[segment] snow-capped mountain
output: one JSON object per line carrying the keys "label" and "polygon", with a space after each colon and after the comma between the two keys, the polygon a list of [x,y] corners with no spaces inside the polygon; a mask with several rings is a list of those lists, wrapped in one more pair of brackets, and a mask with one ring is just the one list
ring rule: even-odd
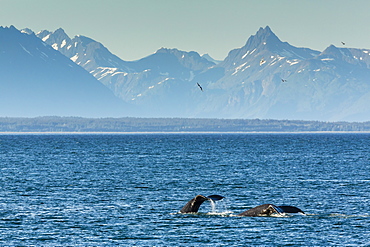
{"label": "snow-capped mountain", "polygon": [[56,50],[60,51],[61,53],[69,58],[77,64],[89,71],[98,69],[103,70],[107,67],[110,68],[116,68],[124,72],[131,72],[131,70],[127,67],[127,63],[121,60],[121,59],[109,52],[109,50],[100,43],[95,41],[92,39],[84,36],[78,35],[71,39],[65,32],[63,29],[59,28],[54,32],[44,30],[37,33],[36,36],[43,40],[46,43],[52,46]]}
{"label": "snow-capped mountain", "polygon": [[[142,116],[241,118],[257,118],[314,120],[335,121],[339,120],[358,121],[370,121],[370,49],[339,48],[331,45],[322,52],[304,48],[298,48],[280,40],[268,27],[258,29],[257,33],[249,38],[243,47],[231,51],[223,62],[214,61],[207,55],[201,56],[195,52],[186,52],[175,49],[162,48],[153,54],[136,61],[123,61],[98,42],[86,37],[78,36],[70,39],[61,28],[54,32],[44,31],[37,33],[38,37],[88,71],[103,84],[113,91],[116,96],[131,104],[141,106],[147,110]],[[203,88],[202,92],[197,83]],[[23,32],[30,33],[30,29]]]}
{"label": "snow-capped mountain", "polygon": [[207,80],[204,86],[208,92],[206,102],[198,107],[198,114],[206,114],[211,117],[219,116],[235,118],[258,118],[324,120],[355,120],[362,121],[370,119],[370,107],[365,106],[370,103],[370,70],[368,69],[369,55],[370,50],[339,48],[331,45],[325,51],[321,52],[305,48],[298,48],[280,40],[267,26],[249,38],[245,46],[231,51],[224,61],[204,73],[203,80]]}
{"label": "snow-capped mountain", "polygon": [[1,106],[0,111],[0,116],[43,116],[47,115],[70,116],[102,117],[103,116],[127,116],[130,111],[129,107],[115,97],[111,92],[92,76],[79,66],[48,45],[43,42],[31,32],[21,32],[12,26],[10,27],[0,27],[0,67],[1,71],[0,88],[0,102]]}
{"label": "snow-capped mountain", "polygon": [[189,97],[189,87],[196,85],[194,82],[190,83],[196,75],[216,64],[201,57],[197,52],[186,52],[175,49],[168,49],[162,48],[153,54],[136,61],[124,61],[113,54],[105,47],[100,43],[84,36],[76,36],[70,39],[63,29],[59,29],[54,32],[46,31],[42,31],[36,34],[41,39],[85,69],[103,84],[113,91],[116,96],[128,103],[141,106],[146,109],[146,114],[150,116],[154,116],[159,113],[162,116],[182,116],[187,111],[186,107],[188,104],[184,103]]}

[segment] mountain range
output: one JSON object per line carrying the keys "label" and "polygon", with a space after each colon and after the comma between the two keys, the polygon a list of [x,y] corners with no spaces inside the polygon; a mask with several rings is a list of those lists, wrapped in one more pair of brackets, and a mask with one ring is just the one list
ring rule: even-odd
{"label": "mountain range", "polygon": [[[32,30],[26,29],[19,31],[13,27],[0,29],[0,52],[8,54],[8,59],[0,58],[0,63],[19,85],[1,83],[2,92],[12,88],[7,95],[11,95],[19,90],[28,92],[27,98],[24,94],[13,100],[11,105],[34,96],[41,99],[47,95],[57,95],[58,90],[76,94],[76,98],[92,96],[84,100],[89,109],[106,109],[103,115],[96,110],[96,115],[103,116],[120,114],[147,117],[181,117],[290,119],[332,121],[370,121],[370,50],[330,46],[321,52],[306,48],[298,48],[280,40],[268,26],[258,30],[256,34],[251,36],[243,47],[232,50],[223,61],[215,61],[207,54],[202,56],[194,51],[188,52],[172,49],[162,48],[150,55],[136,61],[125,61],[113,54],[102,44],[90,38],[78,35],[71,39],[61,28],[53,32],[44,30],[35,34]],[[96,93],[103,92],[110,100],[100,102],[111,102],[115,106],[96,105]],[[73,68],[91,81],[85,84],[72,73],[64,70]],[[35,80],[36,76],[45,77],[48,76],[48,84],[44,82],[41,87]],[[61,70],[48,68],[53,62],[42,62],[46,57],[57,63]],[[25,71],[34,74],[35,78],[17,78]],[[93,93],[77,88],[83,85],[97,89]],[[49,94],[47,84],[57,85],[61,88],[54,88],[53,94]],[[30,60],[30,54],[40,62],[22,60],[22,56]],[[23,116],[21,111],[16,114],[10,108],[7,114]],[[20,54],[18,59],[10,63],[9,59],[16,57],[13,53]],[[11,99],[2,99],[3,105]],[[62,113],[76,116],[80,113]],[[49,115],[61,115],[58,111]],[[42,105],[47,101],[41,101],[38,105]],[[29,109],[36,107],[30,103]],[[2,40],[9,39],[9,44]],[[36,90],[44,86],[44,90]],[[113,108],[115,113],[109,113]],[[48,115],[43,112],[38,115]],[[2,110],[1,115],[6,115]]]}
{"label": "mountain range", "polygon": [[0,81],[0,116],[23,116],[27,117],[40,116],[83,116],[88,117],[121,116],[125,114],[129,114],[132,110],[132,106],[128,105],[114,97],[113,93],[99,82],[82,68],[32,34],[31,35],[22,33],[13,26],[9,27],[0,27],[0,66],[1,70]]}

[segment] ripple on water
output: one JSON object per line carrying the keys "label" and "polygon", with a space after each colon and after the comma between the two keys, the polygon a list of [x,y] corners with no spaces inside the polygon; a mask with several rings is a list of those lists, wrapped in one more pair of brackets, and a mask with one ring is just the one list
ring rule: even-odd
{"label": "ripple on water", "polygon": [[[140,246],[218,246],[226,245],[237,246],[256,245],[279,246],[298,245],[307,246],[348,245],[365,246],[370,238],[370,218],[365,206],[369,204],[370,134],[282,134],[174,135],[0,135],[0,241],[1,245],[29,246],[58,245],[104,246],[117,245]],[[286,217],[240,217],[236,215],[248,209],[266,203],[297,206],[308,214],[304,216],[298,215]],[[217,194],[227,197],[213,205],[206,202],[202,205],[198,214],[176,214],[186,202],[198,194],[208,195]]]}

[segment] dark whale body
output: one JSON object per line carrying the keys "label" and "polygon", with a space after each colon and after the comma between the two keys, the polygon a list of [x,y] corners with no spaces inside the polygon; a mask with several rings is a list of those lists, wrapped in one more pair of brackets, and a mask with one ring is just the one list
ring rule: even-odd
{"label": "dark whale body", "polygon": [[264,204],[248,210],[244,212],[239,214],[238,216],[247,216],[251,217],[258,216],[269,216],[274,214],[293,213],[300,213],[304,214],[304,212],[300,209],[296,207],[292,206],[285,206],[287,205],[281,206],[276,206],[272,204]]}
{"label": "dark whale body", "polygon": [[[248,217],[262,216],[281,215],[285,213],[299,213],[306,214],[302,210],[296,207],[292,206],[284,205],[280,206],[276,206],[272,204],[265,204],[258,206],[241,213],[237,216],[250,216]],[[203,202],[208,201],[214,201],[221,200],[225,197],[217,195],[204,196],[202,195],[197,195],[197,196],[190,200],[180,211],[180,213],[197,213],[199,209]]]}

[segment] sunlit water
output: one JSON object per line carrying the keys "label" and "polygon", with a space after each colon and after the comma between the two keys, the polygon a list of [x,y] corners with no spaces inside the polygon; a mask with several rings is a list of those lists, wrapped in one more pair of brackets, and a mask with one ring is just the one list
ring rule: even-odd
{"label": "sunlit water", "polygon": [[[258,245],[275,246],[323,246],[334,245],[370,246],[370,134],[147,134],[131,135],[0,135],[0,246],[113,246],[254,246]],[[250,208],[265,203],[297,206],[308,214],[280,217],[240,217],[236,215]],[[198,214],[178,214],[179,210],[192,198],[199,194],[206,195],[219,194],[227,198],[213,205],[207,202],[202,205]]]}

